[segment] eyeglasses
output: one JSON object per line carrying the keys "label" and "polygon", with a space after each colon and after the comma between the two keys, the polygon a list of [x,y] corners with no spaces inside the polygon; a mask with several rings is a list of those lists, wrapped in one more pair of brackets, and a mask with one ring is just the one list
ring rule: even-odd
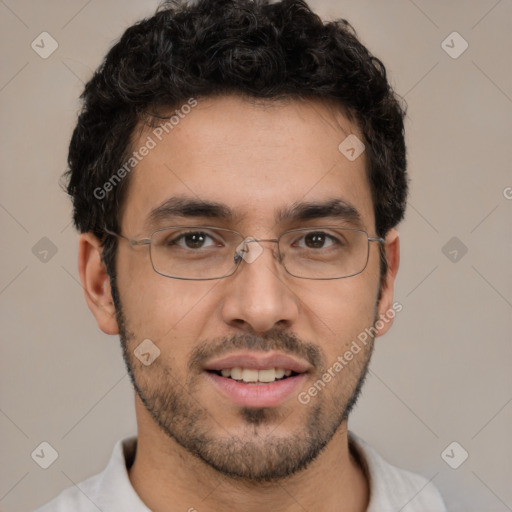
{"label": "eyeglasses", "polygon": [[332,226],[294,229],[285,232],[276,239],[264,239],[246,238],[236,231],[212,226],[172,226],[156,230],[148,238],[134,240],[104,228],[108,234],[128,241],[132,247],[149,245],[151,263],[156,273],[169,278],[187,280],[212,280],[225,278],[234,274],[242,260],[252,264],[261,254],[264,248],[257,242],[273,242],[277,244],[277,256],[287,273],[297,278],[316,280],[328,280],[346,278],[362,273],[368,264],[370,242],[384,243],[384,238],[371,238],[364,230]]}

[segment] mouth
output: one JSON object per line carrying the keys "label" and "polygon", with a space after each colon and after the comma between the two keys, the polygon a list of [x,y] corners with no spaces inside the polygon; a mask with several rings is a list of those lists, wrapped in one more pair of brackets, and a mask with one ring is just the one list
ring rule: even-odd
{"label": "mouth", "polygon": [[294,392],[298,393],[299,388],[307,377],[310,366],[304,362],[298,361],[284,354],[245,353],[226,357],[221,360],[210,363],[205,369],[206,375],[223,397],[236,405],[255,408],[276,407],[289,398]]}
{"label": "mouth", "polygon": [[235,367],[220,370],[210,370],[210,372],[222,377],[245,383],[260,384],[267,384],[293,377],[300,374],[291,370],[282,368],[270,368],[258,370],[256,369]]}

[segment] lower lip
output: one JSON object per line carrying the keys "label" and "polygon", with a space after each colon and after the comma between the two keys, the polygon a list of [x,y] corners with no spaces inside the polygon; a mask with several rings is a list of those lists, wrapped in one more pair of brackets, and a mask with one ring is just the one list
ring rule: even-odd
{"label": "lower lip", "polygon": [[244,407],[259,408],[274,407],[278,406],[293,394],[297,395],[299,389],[306,378],[306,374],[302,374],[265,384],[259,383],[245,383],[229,378],[223,377],[211,372],[206,372],[206,374],[215,384],[222,393],[233,402],[238,405]]}

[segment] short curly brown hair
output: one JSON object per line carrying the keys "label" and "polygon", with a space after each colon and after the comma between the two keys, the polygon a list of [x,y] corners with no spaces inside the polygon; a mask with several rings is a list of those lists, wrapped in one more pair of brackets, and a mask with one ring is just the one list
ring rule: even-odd
{"label": "short curly brown hair", "polygon": [[[131,26],[111,49],[81,95],[83,105],[69,148],[67,179],[67,192],[73,199],[75,225],[82,232],[92,232],[103,241],[103,257],[113,286],[115,281],[116,239],[105,235],[104,227],[117,232],[120,212],[129,178],[125,178],[110,192],[99,200],[95,194],[124,163],[132,150],[130,141],[136,127],[148,112],[157,112],[184,104],[190,99],[232,93],[267,99],[294,98],[322,98],[339,105],[360,128],[366,146],[367,168],[376,218],[376,235],[383,236],[403,219],[407,197],[406,152],[404,133],[405,104],[388,83],[385,67],[358,39],[351,25],[345,20],[324,23],[303,0],[288,0],[272,3],[267,0],[200,0],[195,3],[175,0],[161,5],[154,16]],[[381,272],[388,268],[381,250]]]}

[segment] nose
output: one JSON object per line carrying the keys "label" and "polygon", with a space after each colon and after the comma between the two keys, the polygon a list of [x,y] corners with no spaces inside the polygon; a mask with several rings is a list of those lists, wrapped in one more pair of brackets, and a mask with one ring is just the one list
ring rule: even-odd
{"label": "nose", "polygon": [[223,299],[221,305],[221,312],[224,323],[250,332],[263,333],[275,327],[288,328],[297,320],[299,313],[299,301],[283,268],[279,262],[277,247],[273,240],[261,240],[249,239],[235,256],[235,261],[239,258],[243,258],[235,274],[226,279]]}

